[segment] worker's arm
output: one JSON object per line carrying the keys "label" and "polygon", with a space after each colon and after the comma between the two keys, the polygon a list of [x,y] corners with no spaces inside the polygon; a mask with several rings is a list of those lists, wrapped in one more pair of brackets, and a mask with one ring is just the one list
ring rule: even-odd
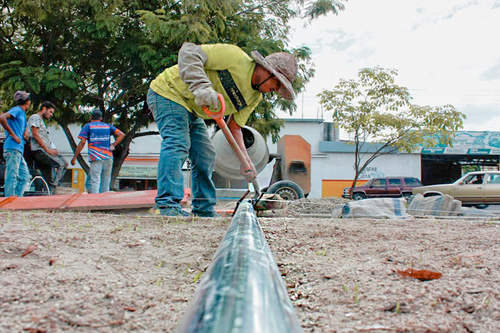
{"label": "worker's arm", "polygon": [[247,152],[244,142],[242,131],[240,126],[234,121],[231,116],[228,123],[228,127],[243,154],[244,157],[250,167],[250,173],[245,173],[243,169],[240,170],[240,173],[249,181],[257,177],[257,173],[256,169]]}
{"label": "worker's arm", "polygon": [[45,144],[40,135],[38,127],[33,126],[32,125],[31,130],[33,137],[38,144],[50,155],[55,156],[59,155],[58,150],[56,149],[51,149]]}
{"label": "worker's arm", "polygon": [[10,134],[15,141],[19,144],[21,143],[21,139],[13,132],[11,128],[8,124],[7,119],[12,118],[14,117],[10,114],[11,113],[6,112],[0,115],[0,123],[5,130]]}
{"label": "worker's arm", "polygon": [[189,86],[189,90],[195,95],[195,102],[197,106],[201,107],[205,106],[210,107],[215,110],[219,109],[219,103],[217,93],[213,88],[212,84],[207,75],[204,68],[204,65],[208,59],[207,55],[200,46],[189,42],[185,42],[179,51],[178,58],[179,77]]}
{"label": "worker's arm", "polygon": [[117,129],[114,134],[113,134],[115,138],[115,142],[114,143],[110,145],[110,149],[113,150],[114,150],[117,145],[124,139],[125,135],[123,132]]}
{"label": "worker's arm", "polygon": [[76,148],[75,151],[75,153],[71,161],[71,164],[74,165],[75,165],[76,161],[77,158],[80,154],[85,145],[86,141],[86,139],[80,137],[80,142]]}

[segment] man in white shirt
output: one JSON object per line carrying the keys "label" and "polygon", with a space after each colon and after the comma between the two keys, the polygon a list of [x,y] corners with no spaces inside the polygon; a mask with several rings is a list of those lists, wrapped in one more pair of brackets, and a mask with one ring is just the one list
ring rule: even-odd
{"label": "man in white shirt", "polygon": [[67,169],[68,163],[59,153],[55,147],[52,147],[45,121],[52,117],[55,109],[55,105],[48,101],[41,103],[41,108],[39,112],[31,116],[28,121],[28,127],[30,134],[30,139],[31,149],[34,158],[39,166],[44,169],[43,172],[45,179],[50,179],[49,184],[51,188],[51,193],[57,186],[61,186],[62,180]]}

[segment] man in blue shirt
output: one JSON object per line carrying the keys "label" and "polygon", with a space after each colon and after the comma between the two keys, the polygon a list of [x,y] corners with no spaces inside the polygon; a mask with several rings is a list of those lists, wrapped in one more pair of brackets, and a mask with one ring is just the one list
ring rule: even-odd
{"label": "man in blue shirt", "polygon": [[[79,135],[80,141],[75,151],[75,154],[71,161],[71,165],[75,165],[78,156],[85,145],[85,142],[88,141],[88,149],[90,164],[90,170],[89,174],[90,180],[89,193],[106,193],[110,188],[111,175],[113,163],[113,156],[112,152],[115,148],[124,138],[124,133],[112,125],[102,122],[102,112],[96,108],[91,115],[91,122],[84,125]],[[110,136],[115,136],[115,142],[111,144]]]}
{"label": "man in blue shirt", "polygon": [[31,177],[27,164],[23,156],[25,142],[28,138],[29,134],[27,129],[26,112],[30,105],[30,94],[24,91],[17,91],[14,95],[14,99],[16,106],[12,108],[8,111],[0,115],[0,123],[6,131],[6,138],[4,144],[4,151],[3,155],[6,163],[5,175],[4,192],[4,197],[15,196],[23,196],[28,187]]}

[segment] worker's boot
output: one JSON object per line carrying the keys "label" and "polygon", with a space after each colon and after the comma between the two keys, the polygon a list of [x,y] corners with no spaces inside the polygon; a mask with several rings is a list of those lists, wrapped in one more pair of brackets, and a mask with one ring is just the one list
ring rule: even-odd
{"label": "worker's boot", "polygon": [[165,216],[174,216],[187,217],[191,215],[187,212],[178,207],[173,206],[171,207],[161,208],[160,211],[160,215]]}
{"label": "worker's boot", "polygon": [[206,217],[217,218],[222,217],[214,210],[212,210],[208,212],[194,212],[193,210],[193,215],[195,216],[202,217]]}

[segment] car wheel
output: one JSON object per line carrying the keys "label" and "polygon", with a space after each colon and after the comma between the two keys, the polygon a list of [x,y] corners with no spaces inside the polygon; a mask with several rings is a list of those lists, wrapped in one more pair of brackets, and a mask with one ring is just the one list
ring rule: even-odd
{"label": "car wheel", "polygon": [[268,194],[273,194],[275,193],[281,196],[284,200],[288,200],[292,201],[304,198],[304,194],[303,191],[299,185],[291,181],[286,180],[282,180],[275,183],[269,186],[265,193]]}
{"label": "car wheel", "polygon": [[353,199],[356,200],[361,200],[366,198],[366,195],[363,193],[354,193],[353,195]]}

